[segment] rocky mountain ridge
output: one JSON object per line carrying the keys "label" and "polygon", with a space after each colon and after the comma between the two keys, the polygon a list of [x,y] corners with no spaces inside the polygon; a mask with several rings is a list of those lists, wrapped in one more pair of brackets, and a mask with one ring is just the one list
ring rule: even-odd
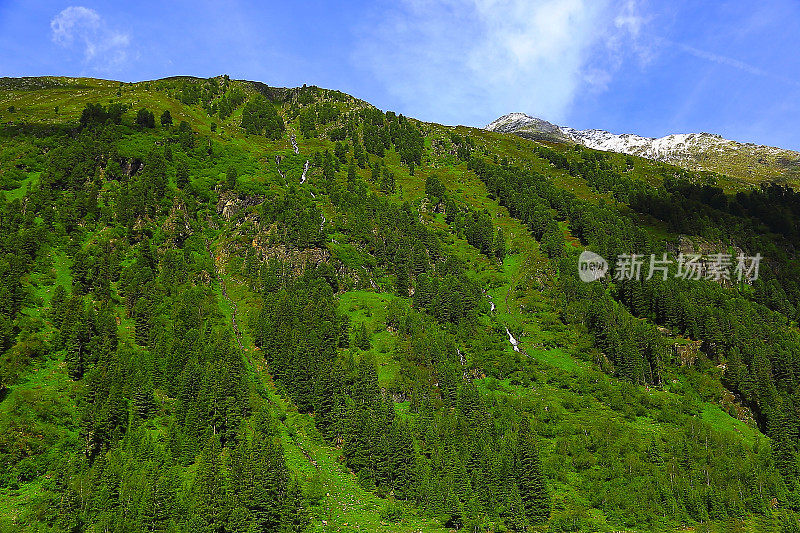
{"label": "rocky mountain ridge", "polygon": [[616,134],[600,129],[579,130],[553,124],[545,120],[522,113],[511,113],[498,118],[484,128],[490,131],[512,134],[539,141],[574,143],[594,149],[634,155],[677,165],[695,171],[712,171],[749,182],[782,181],[789,183],[800,183],[800,152],[786,149],[740,142],[726,139],[717,134],[699,133],[672,134],[658,138],[645,137],[630,133]]}

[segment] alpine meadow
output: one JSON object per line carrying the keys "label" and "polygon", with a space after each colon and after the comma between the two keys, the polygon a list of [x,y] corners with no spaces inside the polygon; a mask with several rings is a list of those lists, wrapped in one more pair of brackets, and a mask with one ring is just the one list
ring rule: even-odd
{"label": "alpine meadow", "polygon": [[[222,76],[203,78],[183,76],[134,83],[71,77],[0,77],[0,531],[61,532],[598,532],[799,532],[800,528],[800,209],[795,152],[780,153],[751,172],[735,172],[762,156],[733,160],[712,154],[689,165],[589,148],[572,139],[425,122],[377,107],[343,92],[312,86],[284,88]],[[597,261],[594,281],[585,280],[587,250]]]}

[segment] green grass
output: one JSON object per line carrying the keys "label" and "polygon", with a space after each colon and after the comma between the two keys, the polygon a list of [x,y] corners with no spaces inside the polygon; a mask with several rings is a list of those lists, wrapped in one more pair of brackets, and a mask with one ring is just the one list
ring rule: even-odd
{"label": "green grass", "polygon": [[[4,439],[11,444],[11,449],[26,449],[38,463],[49,463],[64,455],[66,448],[76,448],[78,443],[75,409],[73,398],[80,385],[70,380],[66,373],[60,354],[52,354],[31,367],[10,390],[0,404],[0,430]],[[0,489],[0,530],[5,531],[23,530],[23,526],[33,519],[29,516],[47,499],[47,492],[54,489],[49,476],[39,476],[29,482],[20,484],[18,488],[7,487]]]}
{"label": "green grass", "polygon": [[744,422],[733,417],[717,405],[706,402],[703,402],[701,417],[704,421],[708,423],[717,431],[734,433],[748,443],[753,444],[758,439],[762,439],[767,440],[767,437]]}
{"label": "green grass", "polygon": [[527,353],[533,358],[552,366],[570,372],[579,372],[584,367],[562,348],[554,348],[549,350],[541,349],[526,349]]}
{"label": "green grass", "polygon": [[31,186],[39,177],[41,173],[37,172],[30,172],[26,178],[20,182],[20,186],[15,189],[9,191],[5,191],[0,194],[5,194],[6,200],[8,201],[12,201],[16,199],[22,199],[27,193]]}
{"label": "green grass", "polygon": [[394,335],[385,328],[388,304],[397,297],[391,294],[362,291],[348,291],[339,297],[339,309],[350,318],[352,330],[360,326],[361,322],[365,324],[368,331],[371,335],[372,350],[378,369],[379,384],[383,387],[387,387],[393,383],[398,374],[400,366],[398,361],[393,357]]}

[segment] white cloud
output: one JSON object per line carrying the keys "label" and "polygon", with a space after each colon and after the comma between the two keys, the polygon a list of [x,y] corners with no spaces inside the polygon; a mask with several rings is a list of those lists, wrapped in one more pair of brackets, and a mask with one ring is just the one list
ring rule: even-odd
{"label": "white cloud", "polygon": [[800,83],[793,79],[788,78],[782,75],[772,73],[763,69],[744,62],[731,57],[696,48],[688,45],[666,41],[668,43],[672,44],[681,50],[693,56],[721,65],[730,67],[753,75],[773,79],[794,86],[800,86]]}
{"label": "white cloud", "polygon": [[642,27],[648,20],[639,13],[638,5],[635,0],[628,0],[620,12],[614,19],[614,25],[618,28],[627,30],[633,38],[637,38],[640,34]]}
{"label": "white cloud", "polygon": [[593,91],[601,92],[607,90],[609,85],[613,79],[612,74],[607,70],[596,68],[587,68],[583,74],[583,79]]}
{"label": "white cloud", "polygon": [[109,27],[104,18],[98,14],[95,10],[81,6],[70,6],[58,13],[50,22],[52,40],[59,45],[66,48],[73,49],[77,47],[82,49],[84,63],[98,71],[108,72],[117,69],[127,58],[127,49],[130,43],[129,35]]}
{"label": "white cloud", "polygon": [[706,51],[683,44],[675,43],[680,49],[696,57],[710,61],[718,64],[732,67],[754,75],[763,76],[768,76],[768,73],[759,68],[729,57]]}
{"label": "white cloud", "polygon": [[639,38],[648,20],[638,13],[638,3],[629,0],[620,6],[608,0],[403,0],[393,12],[385,13],[370,27],[364,28],[355,60],[369,69],[406,108],[418,118],[452,123],[460,121],[478,126],[506,112],[523,111],[556,121],[564,119],[581,89],[605,90],[625,56],[639,53]]}

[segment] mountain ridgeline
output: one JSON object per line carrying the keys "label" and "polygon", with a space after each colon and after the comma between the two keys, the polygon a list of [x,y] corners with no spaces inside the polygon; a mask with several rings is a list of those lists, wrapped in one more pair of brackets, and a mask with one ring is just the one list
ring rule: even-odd
{"label": "mountain ridgeline", "polygon": [[580,130],[555,125],[544,120],[521,113],[510,113],[499,118],[486,126],[486,130],[513,134],[534,140],[564,143],[575,143],[593,149],[640,156],[677,165],[689,170],[719,174],[735,180],[739,185],[773,181],[796,186],[800,181],[800,154],[796,151],[729,140],[718,135],[706,133],[673,134],[658,138],[650,138],[632,134],[615,134],[599,129]]}
{"label": "mountain ridgeline", "polygon": [[[442,126],[383,111],[344,93],[311,86],[283,89],[222,76],[208,79],[179,77],[136,83],[80,78],[0,78],[0,531],[74,532],[527,531],[800,531],[800,304],[800,195],[793,190],[791,168],[775,180],[693,170],[658,160],[586,148],[555,126],[519,117],[482,129]],[[636,257],[671,258],[661,276],[609,275],[587,284],[579,276],[579,257],[586,249],[609,260]],[[678,256],[730,257],[730,274],[714,276],[707,260],[688,278]],[[758,276],[734,276],[738,257],[762,257]]]}

